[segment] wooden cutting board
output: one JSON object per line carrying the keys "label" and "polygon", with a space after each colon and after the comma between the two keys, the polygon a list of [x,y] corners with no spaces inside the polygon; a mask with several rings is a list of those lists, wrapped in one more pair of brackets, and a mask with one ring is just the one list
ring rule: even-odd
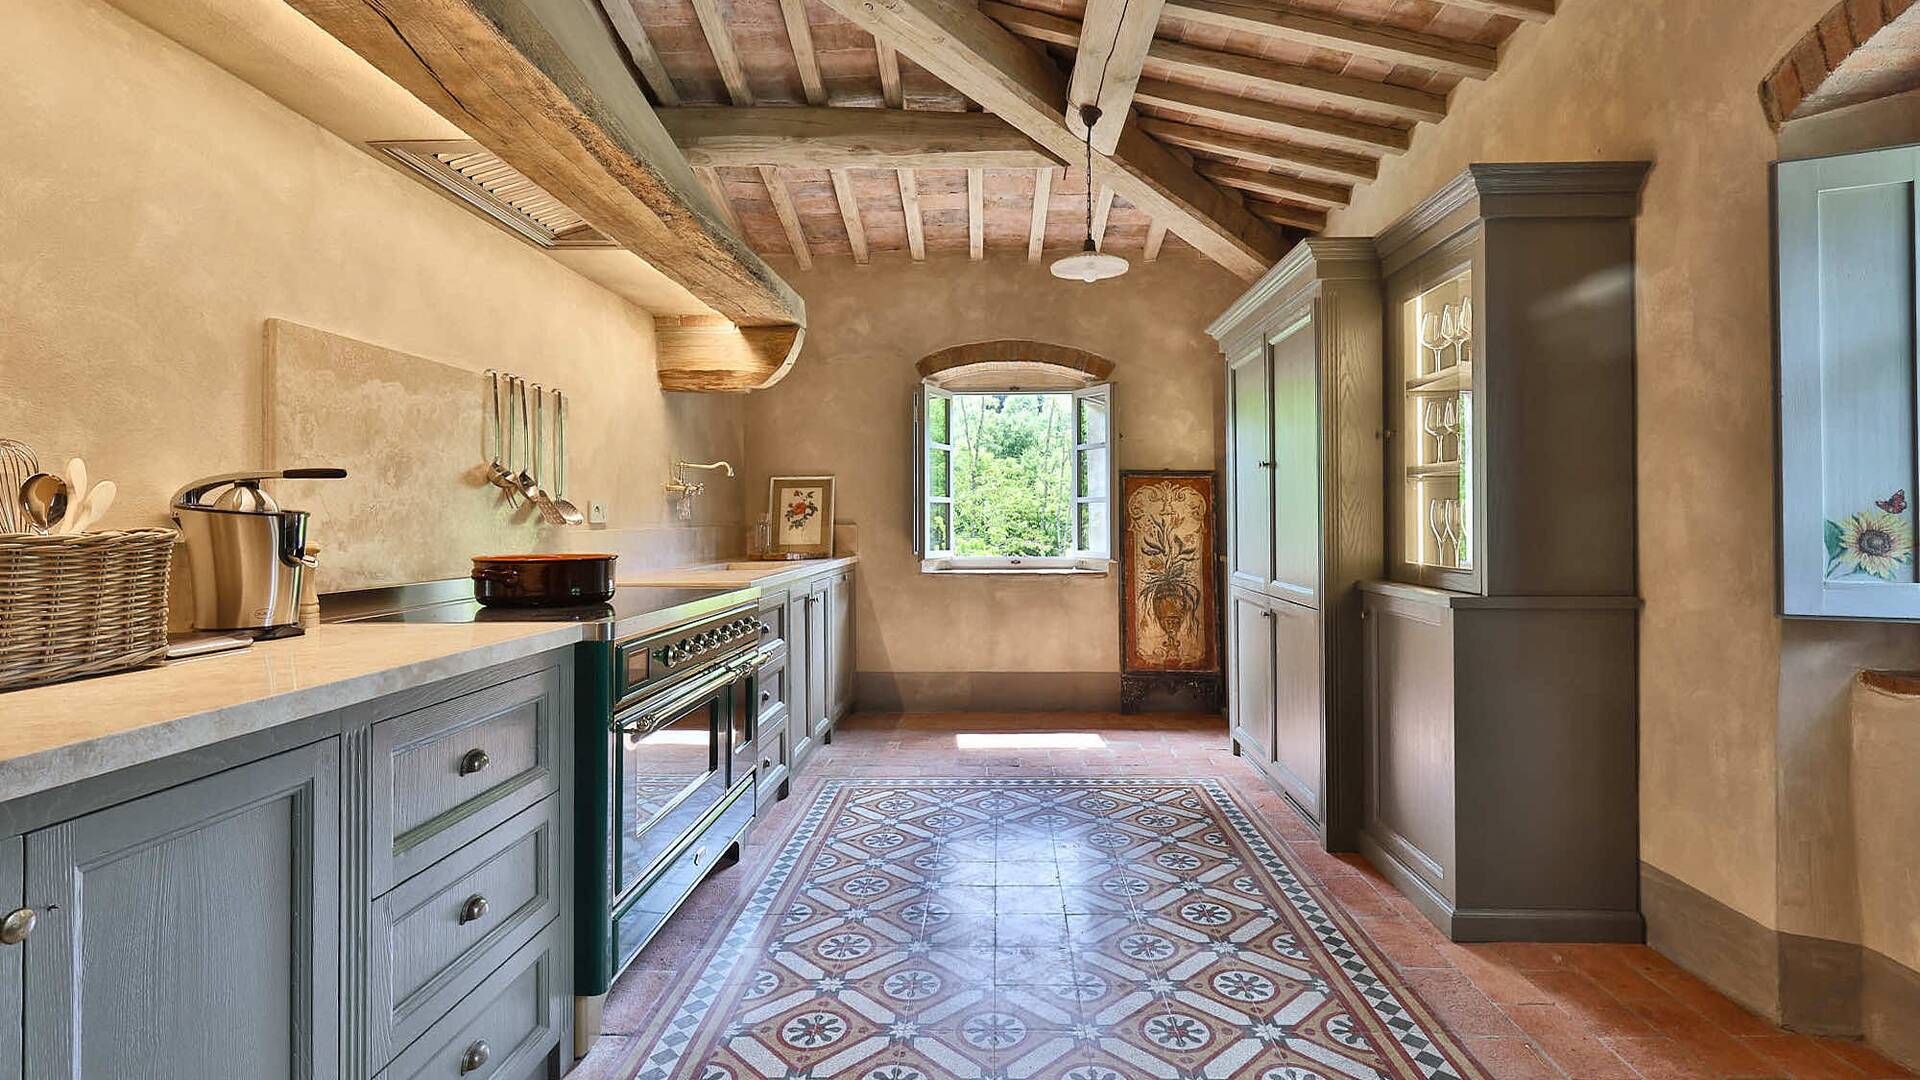
{"label": "wooden cutting board", "polygon": [[311,512],[310,539],[321,547],[318,583],[323,593],[467,576],[472,555],[553,550],[558,529],[543,525],[530,505],[509,509],[504,492],[485,481],[485,465],[491,454],[489,383],[483,372],[401,352],[283,320],[266,321],[265,436],[268,469],[334,465],[348,470],[347,480],[272,482],[274,497],[286,507]]}

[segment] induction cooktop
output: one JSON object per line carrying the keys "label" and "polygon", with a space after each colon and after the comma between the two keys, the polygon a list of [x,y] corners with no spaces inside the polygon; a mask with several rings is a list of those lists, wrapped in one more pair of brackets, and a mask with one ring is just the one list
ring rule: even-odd
{"label": "induction cooktop", "polygon": [[561,607],[485,607],[473,599],[471,581],[461,578],[323,597],[323,621],[330,623],[431,624],[498,623],[619,623],[644,617],[671,613],[684,608],[688,619],[702,616],[715,606],[712,601],[737,593],[744,602],[753,589],[618,585],[610,602]]}

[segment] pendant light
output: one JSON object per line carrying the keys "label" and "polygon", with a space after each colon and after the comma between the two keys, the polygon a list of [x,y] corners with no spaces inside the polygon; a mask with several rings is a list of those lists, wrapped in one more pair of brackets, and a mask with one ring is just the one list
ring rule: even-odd
{"label": "pendant light", "polygon": [[1085,136],[1087,173],[1086,194],[1086,236],[1081,253],[1059,259],[1051,264],[1050,270],[1054,277],[1091,283],[1120,276],[1128,272],[1129,264],[1124,258],[1099,251],[1093,232],[1093,179],[1091,138],[1094,127],[1103,113],[1095,104],[1083,104],[1079,110]]}

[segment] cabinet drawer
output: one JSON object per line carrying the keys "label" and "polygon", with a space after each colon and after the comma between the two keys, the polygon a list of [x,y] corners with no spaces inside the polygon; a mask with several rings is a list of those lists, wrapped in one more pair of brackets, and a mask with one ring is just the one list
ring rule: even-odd
{"label": "cabinet drawer", "polygon": [[403,1051],[381,1078],[385,1080],[517,1080],[531,1072],[534,1064],[557,1045],[565,1013],[571,1006],[563,956],[567,946],[559,924],[555,924],[520,949],[488,977],[483,985]]}
{"label": "cabinet drawer", "polygon": [[790,726],[787,712],[782,708],[770,718],[763,717],[759,741],[759,759],[757,777],[757,799],[759,807],[764,808],[778,801],[791,774]]}
{"label": "cabinet drawer", "polygon": [[763,601],[759,609],[759,620],[769,628],[763,635],[763,640],[787,639],[785,593],[775,593],[770,599]]}
{"label": "cabinet drawer", "polygon": [[774,716],[787,712],[790,700],[789,681],[791,668],[785,643],[781,642],[769,650],[770,660],[756,673],[756,704],[759,727],[763,729],[774,721]]}
{"label": "cabinet drawer", "polygon": [[753,821],[756,805],[755,784],[745,783],[736,788],[708,824],[669,859],[667,865],[614,917],[616,972],[624,968],[653,937],[691,891],[725,853],[729,846],[743,835]]}
{"label": "cabinet drawer", "polygon": [[374,901],[369,921],[369,1058],[376,1070],[474,988],[482,979],[558,914],[560,798],[553,795]]}
{"label": "cabinet drawer", "polygon": [[370,888],[378,895],[556,791],[560,708],[560,675],[549,668],[373,725],[373,777],[371,793],[372,862]]}

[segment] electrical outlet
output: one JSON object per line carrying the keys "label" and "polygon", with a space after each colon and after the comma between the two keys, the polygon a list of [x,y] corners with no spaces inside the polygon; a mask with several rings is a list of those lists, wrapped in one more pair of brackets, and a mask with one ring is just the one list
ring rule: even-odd
{"label": "electrical outlet", "polygon": [[587,519],[589,524],[603,526],[607,524],[608,518],[608,507],[605,502],[598,500],[591,500],[589,506]]}

